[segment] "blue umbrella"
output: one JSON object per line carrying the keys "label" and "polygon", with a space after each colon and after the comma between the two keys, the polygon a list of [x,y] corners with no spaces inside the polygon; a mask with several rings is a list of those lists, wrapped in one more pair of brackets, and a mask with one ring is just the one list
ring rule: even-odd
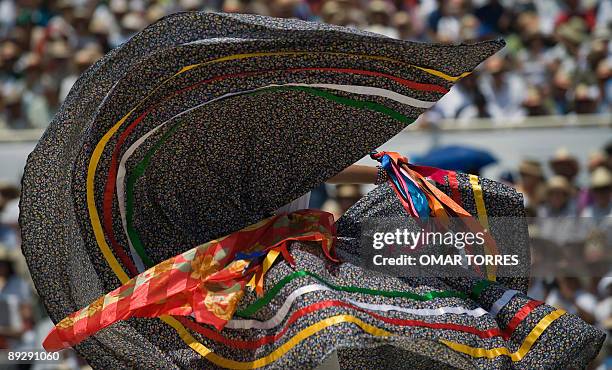
{"label": "blue umbrella", "polygon": [[411,162],[416,164],[436,167],[444,169],[469,173],[478,173],[484,167],[498,161],[490,152],[470,147],[453,145],[449,146],[437,147],[431,150],[423,156],[413,156]]}

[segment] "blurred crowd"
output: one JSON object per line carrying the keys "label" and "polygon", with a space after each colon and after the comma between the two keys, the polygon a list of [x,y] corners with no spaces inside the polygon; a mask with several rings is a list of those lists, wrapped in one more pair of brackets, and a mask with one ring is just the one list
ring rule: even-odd
{"label": "blurred crowd", "polygon": [[[532,277],[529,296],[578,315],[588,322],[608,331],[607,341],[599,359],[601,364],[599,369],[612,369],[612,274],[612,141],[606,147],[592,153],[585,168],[581,168],[577,159],[565,149],[559,149],[547,163],[549,176],[545,176],[545,164],[535,159],[525,159],[518,168],[518,180],[514,185],[524,196],[527,213],[530,218],[529,232],[531,240],[532,273]],[[588,184],[582,186],[576,181],[581,171],[588,171]],[[507,178],[507,182],[514,182]]]}
{"label": "blurred crowd", "polygon": [[360,28],[400,39],[449,43],[478,41],[502,36],[509,43],[503,52],[491,58],[475,73],[460,82],[434,111],[434,117],[468,120],[477,117],[508,121],[528,116],[572,113],[581,114],[611,113],[612,109],[612,82],[610,75],[612,52],[609,46],[612,23],[612,6],[610,1],[591,0],[541,1],[517,0],[395,0],[207,0],[110,0],[102,1],[80,0],[0,0],[0,128],[45,128],[80,74],[105,53],[129,39],[135,33],[167,14],[185,10],[211,10],[262,14],[280,17],[292,17]]}
{"label": "blurred crowd", "polygon": [[[586,166],[581,167],[577,159],[565,149],[560,149],[545,163],[532,159],[526,159],[519,165],[517,182],[507,177],[505,181],[514,185],[524,196],[527,213],[530,218],[529,232],[531,240],[532,276],[529,296],[581,316],[586,321],[612,333],[612,141],[606,147],[592,153]],[[600,357],[601,369],[612,369],[612,341],[609,335]],[[581,171],[588,171],[588,184],[579,184],[577,179]]]}

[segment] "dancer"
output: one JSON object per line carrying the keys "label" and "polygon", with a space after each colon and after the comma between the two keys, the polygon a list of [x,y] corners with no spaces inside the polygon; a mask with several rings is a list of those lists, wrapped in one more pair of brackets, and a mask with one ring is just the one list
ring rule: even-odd
{"label": "dancer", "polygon": [[[362,268],[359,244],[366,219],[392,217],[404,220],[406,227],[426,219],[446,220],[453,216],[474,215],[479,223],[472,226],[487,231],[494,217],[509,216],[524,220],[522,196],[505,186],[479,177],[413,166],[396,153],[376,153],[387,179],[334,222],[330,214],[316,210],[272,213],[337,174],[390,139],[443,96],[461,78],[504,45],[500,40],[467,45],[432,45],[404,42],[342,27],[255,16],[196,12],[171,15],[152,25],[95,64],[80,78],[28,161],[24,175],[21,208],[23,250],[39,294],[56,326],[43,343],[51,351],[73,346],[94,368],[316,368],[335,351],[340,368],[483,368],[561,368],[585,366],[598,353],[604,334],[576,317],[525,296],[526,277],[505,275],[502,270],[466,271],[464,277],[398,277]],[[487,236],[486,254],[502,253],[513,244],[523,261],[528,260],[526,225],[522,224],[505,240]]]}

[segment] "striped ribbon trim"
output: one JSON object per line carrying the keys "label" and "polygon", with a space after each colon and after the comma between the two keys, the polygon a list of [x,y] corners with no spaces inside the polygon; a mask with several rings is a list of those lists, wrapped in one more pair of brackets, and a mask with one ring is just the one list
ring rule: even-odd
{"label": "striped ribbon trim", "polygon": [[246,340],[230,339],[211,329],[200,325],[186,318],[179,319],[185,326],[213,340],[224,344],[233,348],[254,350],[264,345],[274,343],[281,339],[292,326],[301,318],[311,313],[333,307],[340,307],[350,309],[367,314],[372,317],[385,323],[400,327],[422,327],[443,330],[447,330],[472,334],[484,339],[498,337],[502,336],[500,329],[496,328],[482,330],[469,326],[450,323],[434,323],[417,320],[403,319],[386,317],[360,308],[346,302],[338,300],[325,300],[309,305],[294,312],[280,331],[274,334],[265,336],[251,340]]}
{"label": "striped ribbon trim", "polygon": [[451,192],[451,198],[459,205],[463,207],[463,204],[461,194],[459,190],[459,186],[456,172],[454,171],[448,171],[448,181]]}
{"label": "striped ribbon trim", "polygon": [[492,316],[497,316],[500,311],[515,295],[519,293],[517,290],[508,290],[504,292],[504,293],[491,307],[489,311]]}
{"label": "striped ribbon trim", "polygon": [[[88,213],[96,241],[104,258],[122,284],[130,279],[115,257],[106,241],[96,205],[94,195],[94,186],[96,170],[105,147],[108,142],[124,123],[145,101],[156,93],[166,83],[187,71],[200,66],[218,63],[223,61],[262,56],[283,55],[290,55],[285,53],[262,53],[240,54],[219,58],[198,64],[184,67],[177,73],[167,78],[158,85],[143,99],[109,129],[96,145],[89,162],[86,183]],[[302,339],[297,338],[297,342],[287,342],[273,354],[252,362],[244,363],[234,361],[218,356],[196,340],[185,328],[182,324],[172,317],[165,316],[160,319],[175,329],[181,338],[188,346],[201,355],[206,357],[211,361],[222,366],[244,369],[258,368],[274,361],[296,345]],[[453,82],[471,73],[465,72],[458,76],[450,76],[442,72],[427,68],[416,66],[412,66],[425,72],[444,79]],[[346,318],[347,322],[353,322],[359,326],[366,332],[376,336],[389,336],[388,332],[374,328],[362,322],[356,322]],[[322,323],[318,323],[299,333],[304,336],[309,334],[308,330],[316,332]],[[323,327],[335,324],[346,319],[338,315],[335,320],[327,321]],[[371,56],[361,56],[405,64],[407,63],[383,57]],[[300,52],[304,54],[311,54],[308,52]]]}
{"label": "striped ribbon trim", "polygon": [[475,175],[469,175],[469,180],[472,187],[475,203],[477,210],[478,218],[483,228],[487,230],[489,229],[488,217],[485,205],[482,188],[480,184],[479,177]]}
{"label": "striped ribbon trim", "polygon": [[366,333],[376,337],[388,337],[394,335],[384,329],[378,328],[350,315],[336,315],[320,321],[302,330],[269,354],[253,361],[242,362],[229,359],[220,356],[211,351],[205,353],[206,359],[219,366],[234,369],[253,369],[265,366],[277,360],[305,339],[331,326],[343,323],[353,323]]}
{"label": "striped ribbon trim", "polygon": [[[146,254],[139,235],[132,222],[133,217],[134,201],[133,193],[136,182],[145,172],[154,154],[176,131],[179,127],[178,122],[169,129],[152,147],[145,155],[143,159],[134,168],[126,180],[125,202],[123,198],[123,188],[117,188],[118,203],[125,203],[125,209],[120,208],[121,216],[122,222],[125,218],[124,230],[126,230],[132,248],[136,252],[147,268],[153,266],[153,262]],[[220,100],[236,96],[283,90],[297,90],[342,104],[359,108],[372,110],[389,116],[397,120],[408,124],[414,122],[402,114],[378,103],[366,101],[360,101],[336,95],[324,90],[302,86],[269,85],[264,87],[245,91],[227,94],[205,102],[186,110],[162,123],[152,130],[156,130],[173,120],[196,109]],[[138,146],[143,144],[144,140],[133,143],[120,162],[120,168],[118,172],[125,176],[125,164],[128,158],[127,154],[132,155]],[[118,177],[116,181],[117,187],[124,182],[124,177]]]}
{"label": "striped ribbon trim", "polygon": [[[220,366],[239,369],[250,369],[262,367],[277,360],[289,350],[307,338],[332,325],[347,322],[357,324],[362,330],[374,336],[387,337],[395,334],[368,324],[351,315],[337,315],[320,321],[303,330],[268,355],[253,361],[241,362],[228,359],[215,354],[199,343],[202,348],[195,349],[213,363]],[[490,349],[472,347],[446,340],[439,340],[452,349],[477,358],[484,357],[492,359],[501,356],[508,356],[514,361],[520,361],[527,353],[550,324],[565,313],[563,310],[557,310],[543,317],[523,341],[518,351],[513,353],[505,347]],[[298,318],[310,311],[321,309],[321,305],[331,307],[338,303],[345,304],[338,301],[324,301],[304,308],[294,313],[280,333],[249,341],[228,339],[217,332],[201,326],[185,318],[180,319],[183,325],[214,340],[236,348],[245,349],[255,349],[278,340]],[[536,306],[542,302],[532,301],[521,310],[526,312],[525,307],[531,310],[531,306]],[[482,335],[490,335],[491,331],[480,331]],[[510,335],[502,335],[506,338]]]}
{"label": "striped ribbon trim", "polygon": [[[461,207],[464,207],[460,191],[457,177],[457,173],[454,171],[448,171],[447,174],[448,184],[450,188],[451,198],[454,201]],[[468,243],[464,248],[460,250],[460,254],[464,257],[463,264],[465,269],[469,269],[469,264],[468,266],[466,254],[473,254],[472,245]],[[480,276],[481,273],[481,269],[479,265],[474,265],[473,268]]]}
{"label": "striped ribbon trim", "polygon": [[250,53],[236,54],[209,61],[186,66],[177,72],[173,77],[180,75],[192,69],[201,67],[212,64],[227,61],[238,60],[268,56],[289,56],[312,55],[324,55],[343,56],[354,57],[391,62],[418,69],[424,72],[451,82],[455,82],[460,79],[472,73],[470,72],[465,72],[457,76],[452,76],[440,71],[434,69],[417,66],[395,59],[382,56],[377,56],[364,54],[360,54],[336,52],[323,52],[301,51],[283,51],[279,52],[266,52]]}
{"label": "striped ribbon trim", "polygon": [[[126,209],[124,198],[124,178],[126,174],[126,162],[133,154],[137,149],[142,144],[162,126],[160,125],[139,138],[133,145],[128,148],[121,159],[117,172],[116,189],[120,216],[125,235],[128,235],[127,239],[130,250],[130,253],[138,273],[142,272],[146,269],[142,260],[133,245],[127,228]],[[112,195],[103,203],[112,205]],[[107,234],[112,233],[112,219],[108,229]]]}
{"label": "striped ribbon trim", "polygon": [[390,90],[375,87],[351,85],[327,84],[316,84],[294,83],[290,83],[282,85],[271,85],[274,86],[292,86],[307,87],[327,89],[346,92],[358,95],[376,96],[386,98],[402,104],[411,106],[413,107],[427,109],[433,106],[435,102],[420,100],[400,94]]}
{"label": "striped ribbon trim", "polygon": [[307,67],[305,68],[295,68],[283,70],[287,72],[301,72],[305,71],[326,72],[331,72],[353,74],[385,78],[405,86],[410,89],[421,91],[438,92],[444,94],[450,90],[442,86],[434,84],[422,83],[405,79],[395,76],[379,72],[355,69],[347,68],[336,68],[314,67]]}
{"label": "striped ribbon trim", "polygon": [[510,352],[509,348],[503,347],[488,349],[468,346],[463,344],[445,340],[439,340],[444,344],[455,351],[463,353],[475,358],[486,358],[491,359],[503,356],[507,356],[514,362],[520,361],[526,355],[537,340],[550,325],[557,319],[566,313],[564,310],[558,309],[543,317],[527,336],[519,348],[516,352]]}
{"label": "striped ribbon trim", "polygon": [[538,307],[545,303],[541,301],[533,300],[527,303],[518,311],[516,313],[513,317],[509,322],[504,332],[504,339],[507,340],[509,339],[511,335],[525,318]]}
{"label": "striped ribbon trim", "polygon": [[335,290],[356,293],[389,297],[406,298],[421,301],[426,301],[438,298],[449,298],[453,297],[466,299],[468,296],[464,293],[456,291],[434,291],[422,294],[403,291],[380,290],[351,286],[339,286],[325,280],[318,275],[310,271],[300,270],[286,276],[270,289],[266,293],[263,297],[258,299],[243,310],[236,311],[236,315],[243,317],[249,317],[255,313],[264,306],[268,304],[285,286],[294,280],[307,276],[315,279],[329,287]]}
{"label": "striped ribbon trim", "polygon": [[[451,323],[434,323],[417,320],[393,318],[383,316],[341,300],[324,300],[307,306],[293,312],[281,330],[274,334],[248,340],[232,339],[224,336],[220,333],[186,318],[178,318],[186,327],[199,333],[212,340],[224,344],[233,348],[253,350],[265,345],[274,343],[280,340],[295,323],[301,318],[311,313],[333,307],[339,307],[351,309],[367,314],[372,317],[385,323],[401,327],[423,327],[442,330],[447,330],[472,334],[484,339],[500,337],[507,341],[518,325],[513,325],[502,331],[498,328],[494,328],[483,330],[470,326],[462,325]],[[538,306],[542,302],[534,301],[530,301],[515,317],[522,316],[524,310],[528,309],[529,311]],[[252,329],[254,328],[238,326],[231,329]],[[258,327],[254,329],[268,330],[273,327]]]}
{"label": "striped ribbon trim", "polygon": [[[346,299],[345,301],[359,308],[369,310],[386,312],[393,311],[420,316],[440,316],[448,314],[463,314],[475,317],[480,317],[487,314],[495,317],[504,306],[519,292],[514,290],[508,290],[499,299],[492,304],[492,308],[489,312],[481,308],[471,309],[458,306],[446,306],[430,309],[411,309],[393,305],[383,304],[372,304],[360,302],[352,299]],[[286,317],[290,309],[299,296],[319,291],[334,291],[335,289],[326,285],[316,284],[311,284],[297,289],[288,296],[283,304],[273,317],[265,321],[254,320],[250,319],[234,319],[228,322],[226,327],[236,329],[270,329],[280,324]],[[248,311],[248,315],[241,311],[237,313],[243,317],[250,316],[263,307],[263,305],[252,312],[251,306],[247,307]],[[473,290],[472,296],[479,295],[482,290],[482,285],[478,285]],[[527,316],[530,311],[520,313],[519,322]],[[273,289],[279,293],[283,286],[281,286],[278,290],[276,285]],[[379,291],[379,295],[385,294],[385,291]],[[311,276],[302,274],[299,270],[300,275],[305,276]],[[541,302],[533,307],[543,304]]]}
{"label": "striped ribbon trim", "polygon": [[480,280],[476,282],[472,288],[472,296],[477,297],[479,297],[485,289],[494,284],[489,280]]}
{"label": "striped ribbon trim", "polygon": [[[299,297],[306,294],[321,291],[333,291],[335,290],[325,285],[317,284],[313,284],[301,287],[292,292],[286,299],[281,308],[277,310],[273,317],[265,321],[249,319],[234,319],[229,321],[226,325],[227,328],[236,329],[271,329],[279,325],[284,321],[292,306]],[[489,313],[482,308],[470,309],[458,306],[447,306],[431,309],[427,308],[419,309],[412,309],[394,305],[382,304],[370,304],[361,302],[351,299],[346,299],[345,301],[358,308],[366,310],[387,312],[392,311],[404,313],[419,316],[440,316],[448,314],[463,314],[475,317],[480,317]]]}
{"label": "striped ribbon trim", "polygon": [[[482,188],[480,182],[479,177],[475,175],[469,175],[469,179],[472,189],[478,217],[480,223],[486,232],[490,232],[489,227],[487,211],[485,205]],[[496,275],[497,269],[495,265],[486,265],[487,278],[492,281],[496,281]],[[487,255],[496,255],[499,253],[494,246],[486,242],[484,246]]]}

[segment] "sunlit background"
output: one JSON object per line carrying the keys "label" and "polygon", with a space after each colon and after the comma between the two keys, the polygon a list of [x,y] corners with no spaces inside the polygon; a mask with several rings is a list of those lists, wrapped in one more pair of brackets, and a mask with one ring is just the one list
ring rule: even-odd
{"label": "sunlit background", "polygon": [[[604,278],[566,278],[533,279],[530,295],[579,315],[585,320],[609,331],[612,327],[612,236],[612,103],[610,34],[612,29],[612,1],[553,1],[422,0],[390,1],[337,0],[207,1],[194,0],[172,1],[115,0],[97,2],[87,0],[29,1],[0,0],[0,207],[0,349],[36,349],[52,325],[37,298],[20,252],[18,221],[19,182],[25,160],[79,75],[101,56],[162,16],[186,9],[249,13],[295,18],[359,28],[401,39],[428,42],[457,43],[504,37],[508,47],[484,63],[472,75],[460,81],[432,110],[383,147],[401,152],[415,162],[482,175],[511,184],[524,193],[529,214],[536,217],[553,215],[561,217],[588,216],[597,220],[596,227],[578,241],[587,269],[604,267]],[[340,215],[369,188],[346,185],[321,187],[313,195],[311,205]],[[609,340],[593,368],[612,369],[612,353]],[[539,240],[548,239],[558,253],[564,253],[564,242],[534,227],[531,231]],[[83,368],[87,365],[70,351],[64,351],[62,369]],[[19,368],[49,369],[58,367],[36,363]]]}

